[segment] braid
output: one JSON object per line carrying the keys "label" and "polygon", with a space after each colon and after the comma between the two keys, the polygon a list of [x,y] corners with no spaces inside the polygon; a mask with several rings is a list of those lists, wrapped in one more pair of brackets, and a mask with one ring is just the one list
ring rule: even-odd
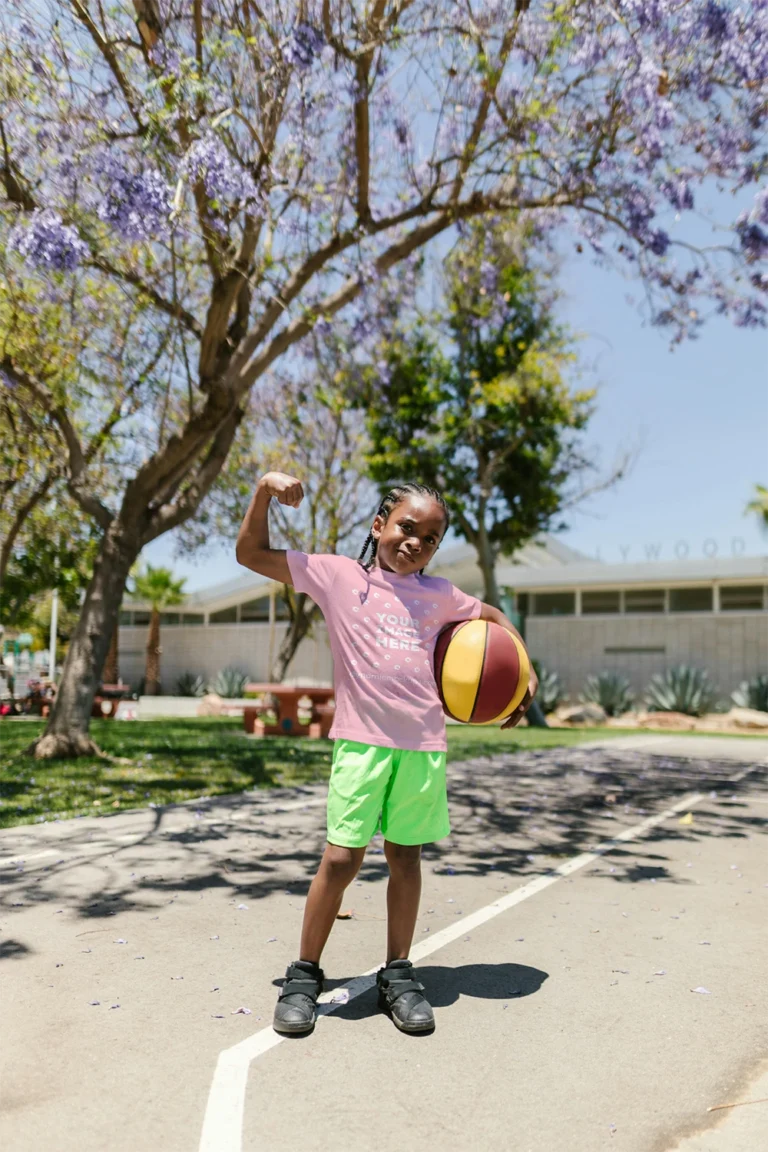
{"label": "braid", "polygon": [[[382,499],[376,515],[380,516],[386,522],[393,509],[409,495],[429,496],[441,506],[445,517],[446,531],[450,525],[450,514],[443,495],[433,487],[410,481],[402,484],[395,485]],[[377,541],[370,530],[358,558],[358,562],[367,572],[372,565],[377,553]],[[368,562],[364,562],[369,546],[371,547],[371,556]],[[421,569],[419,575],[425,570]]]}

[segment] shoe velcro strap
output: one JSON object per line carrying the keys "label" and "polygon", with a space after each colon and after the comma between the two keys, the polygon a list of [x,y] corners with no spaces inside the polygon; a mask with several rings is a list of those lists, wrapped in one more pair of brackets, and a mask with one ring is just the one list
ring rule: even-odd
{"label": "shoe velcro strap", "polygon": [[292,995],[299,994],[308,996],[313,999],[317,998],[321,990],[319,982],[311,978],[302,979],[294,978],[286,980],[280,993],[279,999],[283,999],[287,996]]}
{"label": "shoe velcro strap", "polygon": [[392,1000],[407,992],[424,992],[424,986],[414,979],[405,978],[392,980],[384,979],[380,981],[381,988],[385,991],[388,1000]]}

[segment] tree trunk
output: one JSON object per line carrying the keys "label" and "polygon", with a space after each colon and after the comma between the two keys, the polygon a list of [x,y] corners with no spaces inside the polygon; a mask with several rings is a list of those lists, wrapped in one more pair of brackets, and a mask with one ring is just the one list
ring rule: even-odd
{"label": "tree trunk", "polygon": [[296,604],[290,626],[283,639],[273,666],[270,670],[270,680],[274,682],[282,682],[293,658],[302,640],[311,632],[312,626],[320,612],[318,606],[309,600],[306,594],[300,592],[296,597]]}
{"label": "tree trunk", "polygon": [[102,682],[106,684],[116,684],[120,682],[119,677],[119,619],[118,619],[113,630],[109,648],[106,659],[102,676]]}
{"label": "tree trunk", "polygon": [[71,638],[60,684],[44,734],[27,748],[27,753],[41,759],[87,755],[101,755],[100,750],[88,735],[93,700],[100,678],[112,632],[116,628],[119,610],[129,572],[140,550],[138,532],[128,533],[116,518],[105,533],[77,626]]}
{"label": "tree trunk", "polygon": [[151,615],[146,653],[145,684],[144,689],[145,695],[158,695],[160,690],[160,616],[159,609],[153,606]]}

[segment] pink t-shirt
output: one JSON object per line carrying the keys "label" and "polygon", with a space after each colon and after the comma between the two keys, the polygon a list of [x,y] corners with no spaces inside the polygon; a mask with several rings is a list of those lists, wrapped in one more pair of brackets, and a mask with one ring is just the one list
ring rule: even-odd
{"label": "pink t-shirt", "polygon": [[447,579],[416,574],[398,575],[373,566],[367,573],[355,559],[331,554],[311,554],[287,550],[287,559],[295,590],[307,593],[320,607],[326,620],[334,663],[335,717],[329,736],[373,745],[412,750],[446,751],[445,719],[433,671],[434,643],[442,628],[451,622],[479,618],[482,601],[461,591]]}

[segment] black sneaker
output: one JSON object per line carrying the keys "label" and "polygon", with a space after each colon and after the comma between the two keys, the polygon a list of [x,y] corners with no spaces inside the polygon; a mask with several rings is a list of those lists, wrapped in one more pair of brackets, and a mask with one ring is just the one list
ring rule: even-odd
{"label": "black sneaker", "polygon": [[273,1019],[273,1028],[278,1032],[290,1034],[301,1034],[311,1031],[315,1025],[317,999],[323,990],[324,972],[316,963],[298,960],[287,968],[285,981],[280,992]]}
{"label": "black sneaker", "polygon": [[406,959],[399,959],[392,962],[379,970],[376,980],[379,993],[379,1007],[389,1014],[398,1029],[410,1033],[430,1031],[436,1026],[432,1008],[424,995],[424,986],[415,979],[412,963]]}

